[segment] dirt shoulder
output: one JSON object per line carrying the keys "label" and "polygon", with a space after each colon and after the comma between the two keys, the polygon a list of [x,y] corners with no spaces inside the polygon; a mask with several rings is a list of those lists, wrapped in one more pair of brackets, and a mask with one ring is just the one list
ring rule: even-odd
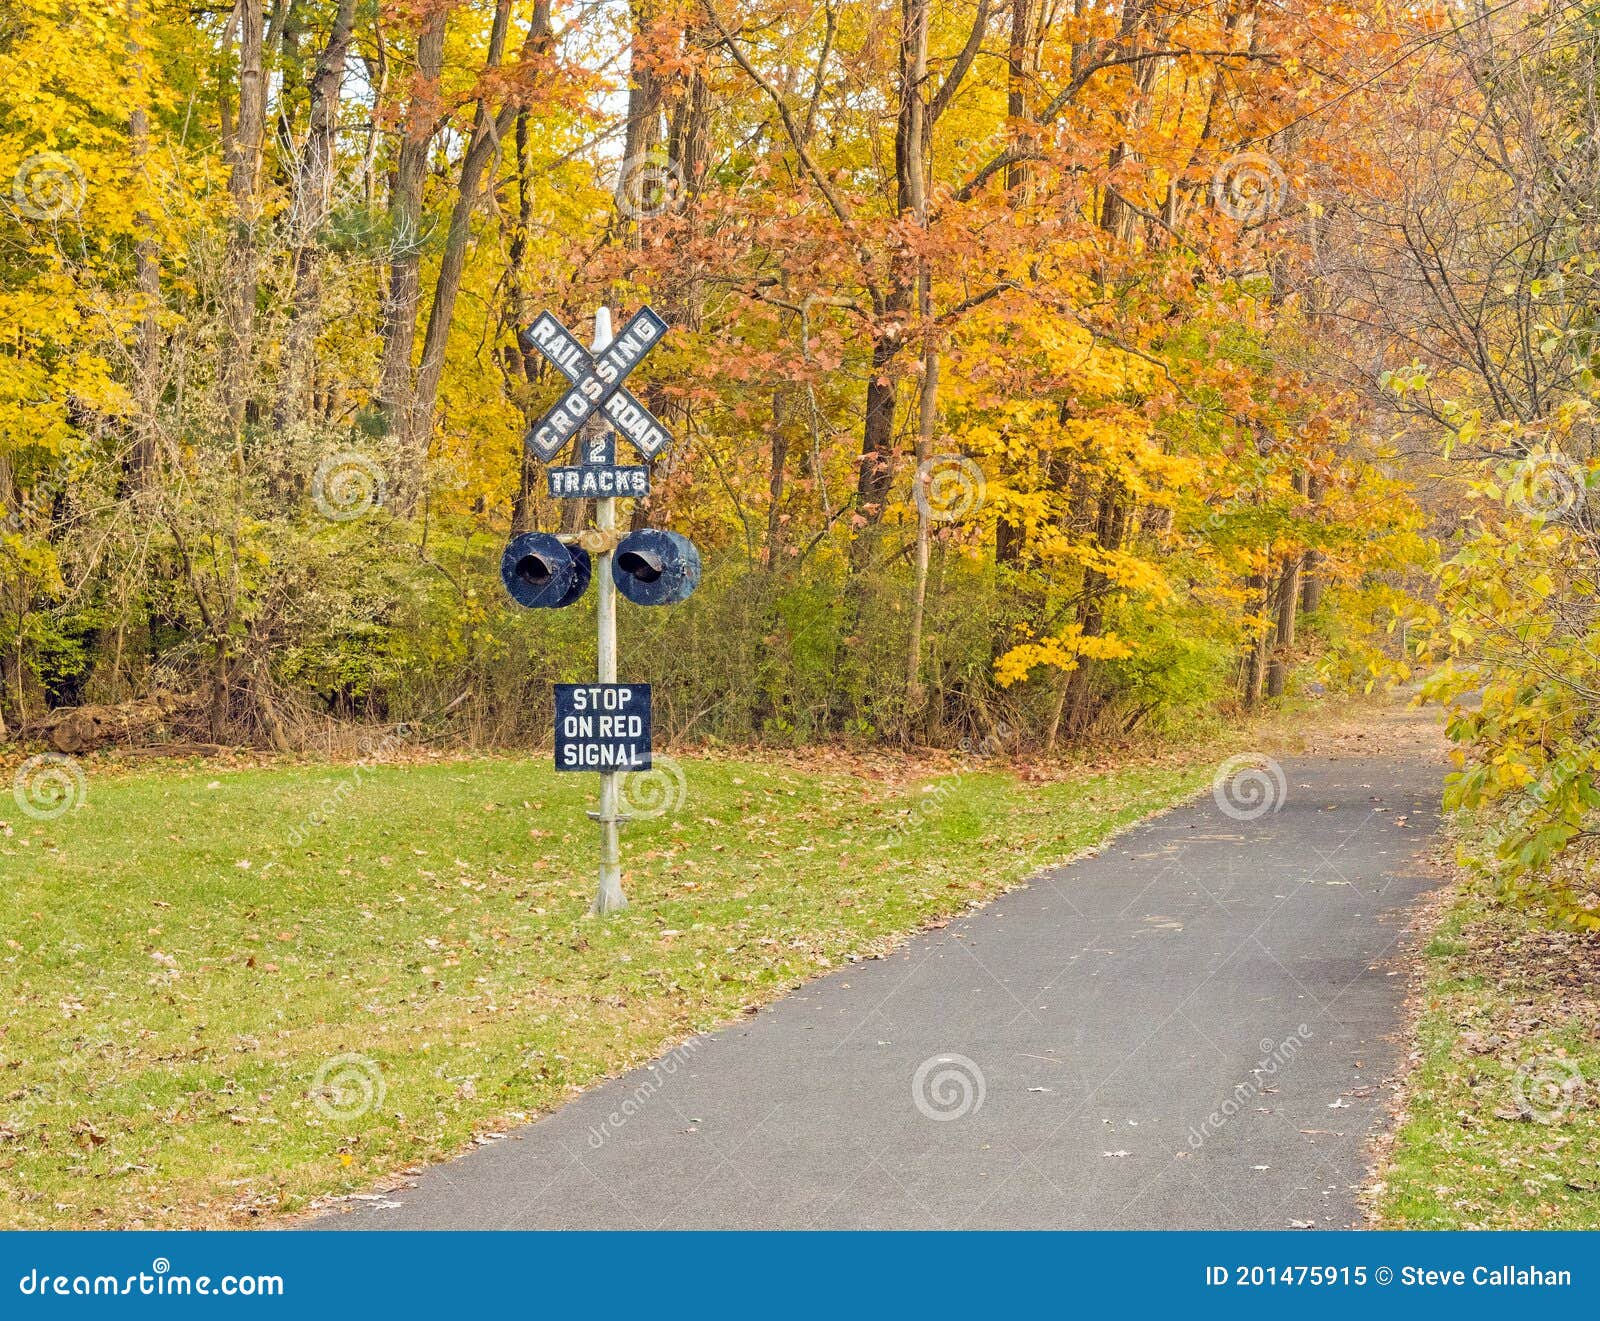
{"label": "dirt shoulder", "polygon": [[1372,1225],[1384,1229],[1600,1229],[1600,938],[1554,925],[1545,913],[1497,903],[1482,881],[1456,867],[1445,846],[1435,858],[1452,879],[1418,920],[1426,935],[1418,958],[1407,1030],[1409,1071],[1400,1082],[1394,1127],[1377,1146],[1377,1174],[1366,1195]]}

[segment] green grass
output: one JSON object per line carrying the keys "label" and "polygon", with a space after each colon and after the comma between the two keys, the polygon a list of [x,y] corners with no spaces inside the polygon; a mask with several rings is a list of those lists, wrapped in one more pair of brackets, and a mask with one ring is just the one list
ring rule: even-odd
{"label": "green grass", "polygon": [[[682,808],[625,829],[623,868],[633,907],[603,922],[585,917],[594,881],[593,775],[555,776],[543,761],[475,760],[354,768],[292,767],[230,771],[199,765],[128,774],[90,768],[86,801],[56,821],[35,821],[0,798],[0,965],[6,974],[0,1050],[0,1223],[24,1227],[238,1225],[305,1208],[313,1197],[363,1189],[392,1172],[459,1151],[475,1134],[550,1110],[583,1088],[826,970],[989,895],[1205,784],[1213,761],[1197,751],[1187,764],[1138,767],[1039,786],[993,770],[952,771],[901,786],[844,768],[686,758]],[[347,1054],[354,1072],[318,1073]],[[306,821],[325,802],[325,824]]]}
{"label": "green grass", "polygon": [[1600,1002],[1600,957],[1591,938],[1551,927],[1543,914],[1489,903],[1478,883],[1464,879],[1425,950],[1425,979],[1414,1045],[1420,1056],[1408,1085],[1408,1105],[1375,1206],[1383,1228],[1454,1229],[1469,1228],[1600,1229],[1600,1042],[1593,1027]]}

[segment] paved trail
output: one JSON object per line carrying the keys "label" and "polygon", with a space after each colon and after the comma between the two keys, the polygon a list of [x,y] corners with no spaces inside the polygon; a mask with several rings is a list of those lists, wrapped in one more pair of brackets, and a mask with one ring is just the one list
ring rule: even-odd
{"label": "paved trail", "polygon": [[1404,990],[1405,924],[1416,897],[1432,883],[1417,858],[1435,827],[1441,774],[1426,725],[1395,714],[1364,739],[1331,737],[1319,754],[1283,761],[1279,809],[1238,821],[1210,793],[1117,839],[1102,854],[1059,869],[890,955],[825,977],[754,1016],[585,1095],[548,1118],[427,1173],[383,1202],[314,1221],[317,1228],[1236,1228],[1343,1227],[1355,1222],[1369,1134],[1383,1122]]}

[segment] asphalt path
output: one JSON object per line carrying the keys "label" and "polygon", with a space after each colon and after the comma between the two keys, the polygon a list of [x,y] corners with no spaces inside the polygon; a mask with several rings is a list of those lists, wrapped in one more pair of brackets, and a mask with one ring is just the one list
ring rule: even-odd
{"label": "asphalt path", "polygon": [[403,1188],[343,1204],[310,1227],[366,1229],[569,1228],[1337,1228],[1357,1223],[1371,1135],[1385,1122],[1406,987],[1407,923],[1419,896],[1434,883],[1420,857],[1435,827],[1442,769],[1421,738],[1381,740],[1380,735],[1260,768],[1120,836],[1095,855],[1056,869],[882,958],[853,965],[813,982],[740,1023],[690,1040],[652,1064],[593,1089],[548,1117],[421,1174]]}

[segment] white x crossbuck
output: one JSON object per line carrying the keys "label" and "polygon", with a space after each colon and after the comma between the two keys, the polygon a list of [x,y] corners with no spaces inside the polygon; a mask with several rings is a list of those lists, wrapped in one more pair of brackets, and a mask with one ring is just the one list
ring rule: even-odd
{"label": "white x crossbuck", "polygon": [[619,334],[596,358],[547,310],[521,335],[524,347],[539,351],[573,384],[569,390],[526,435],[526,444],[548,464],[597,411],[648,461],[670,445],[672,438],[661,423],[626,388],[622,382],[664,335],[669,325],[649,307],[643,307],[628,322]]}

